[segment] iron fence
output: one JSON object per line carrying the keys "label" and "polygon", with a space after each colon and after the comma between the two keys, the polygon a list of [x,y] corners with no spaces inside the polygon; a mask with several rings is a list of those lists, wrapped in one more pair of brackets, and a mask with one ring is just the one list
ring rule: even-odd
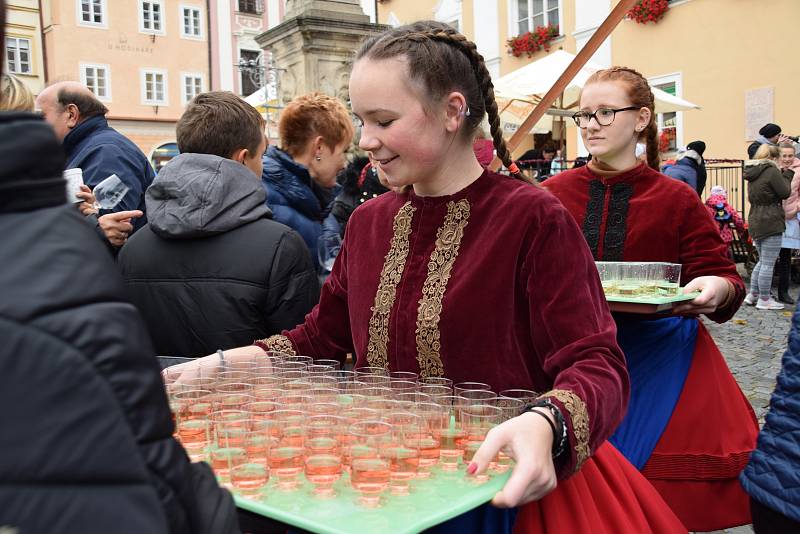
{"label": "iron fence", "polygon": [[728,200],[729,204],[737,210],[746,221],[749,210],[749,204],[746,197],[746,189],[743,176],[744,164],[743,160],[713,160],[706,160],[706,167],[707,179],[702,198],[704,202],[710,195],[711,188],[716,185],[722,186],[727,192]]}

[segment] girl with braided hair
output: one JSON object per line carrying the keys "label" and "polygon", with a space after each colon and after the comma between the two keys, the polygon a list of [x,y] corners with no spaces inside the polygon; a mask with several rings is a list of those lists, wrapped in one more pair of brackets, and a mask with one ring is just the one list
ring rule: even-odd
{"label": "girl with braided hair", "polygon": [[491,79],[476,46],[446,24],[421,22],[387,31],[366,41],[357,53],[349,84],[353,113],[362,121],[360,147],[367,152],[394,189],[354,209],[334,268],[323,287],[319,303],[299,327],[230,353],[231,358],[241,351],[270,350],[322,358],[352,352],[357,365],[416,372],[423,377],[447,377],[455,382],[478,381],[489,384],[494,391],[521,388],[543,392],[519,415],[492,429],[466,469],[465,477],[483,473],[502,448],[517,461],[510,478],[491,503],[433,529],[438,532],[481,533],[525,532],[660,533],[686,532],[682,525],[642,475],[606,441],[624,415],[630,388],[624,360],[592,257],[575,221],[553,196],[525,181],[488,171],[479,164],[472,149],[473,136],[487,112],[496,153],[512,173],[516,174],[501,134]]}
{"label": "girl with braided hair", "polygon": [[[755,445],[758,426],[754,413],[729,370],[718,348],[697,316],[702,314],[719,323],[729,320],[740,306],[746,290],[713,221],[692,187],[658,173],[658,147],[653,96],[646,79],[630,68],[615,67],[592,74],[582,90],[579,111],[573,115],[592,159],[587,166],[562,173],[543,184],[564,204],[581,228],[596,261],[671,262],[682,263],[681,282],[687,292],[700,291],[700,296],[675,308],[672,317],[613,314],[618,328],[617,340],[624,352],[631,382],[631,398],[625,418],[610,440],[651,482],[689,530],[708,531],[750,523],[749,502],[737,479]],[[646,162],[636,161],[636,141],[646,141]]]}

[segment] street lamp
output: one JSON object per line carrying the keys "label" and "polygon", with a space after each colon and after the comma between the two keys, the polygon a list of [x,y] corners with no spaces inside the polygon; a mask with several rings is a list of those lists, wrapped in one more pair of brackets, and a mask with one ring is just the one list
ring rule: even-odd
{"label": "street lamp", "polygon": [[[274,119],[272,110],[279,110],[283,108],[279,100],[280,92],[280,73],[287,69],[275,67],[271,54],[266,65],[263,64],[264,53],[263,53],[256,59],[250,59],[240,58],[236,66],[239,71],[247,75],[254,86],[258,88],[257,91],[263,98],[267,116],[267,134],[270,138],[269,127],[270,119]],[[270,105],[269,102],[274,100],[277,105]]]}

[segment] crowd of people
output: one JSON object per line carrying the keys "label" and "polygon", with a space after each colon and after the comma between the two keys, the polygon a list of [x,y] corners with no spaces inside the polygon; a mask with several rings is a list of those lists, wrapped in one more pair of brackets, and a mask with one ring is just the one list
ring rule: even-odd
{"label": "crowd of people", "polygon": [[[646,79],[632,68],[615,67],[592,74],[581,93],[575,120],[590,158],[568,171],[554,145],[515,164],[504,142],[489,73],[475,45],[447,24],[427,21],[391,29],[364,41],[355,56],[349,84],[352,113],[360,123],[359,156],[346,161],[355,132],[350,113],[340,100],[316,92],[294,98],[280,116],[281,146],[268,145],[262,116],[237,96],[220,90],[200,94],[188,104],[176,127],[179,154],[155,176],[142,151],[106,123],[107,108],[77,81],[52,84],[34,100],[23,84],[4,74],[0,86],[0,217],[3,299],[0,305],[0,401],[17,409],[3,411],[0,470],[0,525],[33,532],[258,532],[273,527],[238,510],[205,463],[192,463],[176,440],[156,355],[188,358],[174,370],[191,374],[202,364],[273,352],[304,355],[437,377],[488,383],[495,391],[520,387],[542,393],[523,412],[492,430],[465,470],[466,476],[481,475],[501,448],[516,460],[512,475],[492,502],[437,526],[433,532],[676,532],[716,530],[752,522],[758,534],[800,529],[797,447],[780,437],[799,432],[800,316],[796,316],[773,403],[760,437],[757,418],[700,318],[728,322],[744,302],[769,311],[783,306],[770,295],[774,264],[784,271],[784,251],[800,247],[800,164],[793,145],[767,124],[745,170],[751,207],[747,225],[760,255],[748,290],[729,254],[727,232],[746,226],[716,184],[703,204],[705,142],[692,142],[673,166],[661,167],[653,96]],[[682,263],[681,286],[700,295],[663,316],[610,313],[594,261]],[[129,191],[113,210],[96,210],[92,188],[111,173],[122,179]],[[85,185],[77,199],[67,199],[62,171],[80,167]],[[507,173],[492,172],[486,165],[499,157]],[[321,250],[336,242],[332,266]],[[534,170],[542,184],[532,185],[524,170]],[[787,277],[779,299],[789,300]]]}

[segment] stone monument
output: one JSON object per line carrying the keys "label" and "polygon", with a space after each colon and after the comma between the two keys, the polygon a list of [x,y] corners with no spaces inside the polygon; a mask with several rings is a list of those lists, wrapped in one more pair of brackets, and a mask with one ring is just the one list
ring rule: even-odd
{"label": "stone monument", "polygon": [[266,54],[271,54],[271,64],[279,70],[280,81],[278,98],[280,105],[284,105],[295,96],[314,91],[319,91],[339,98],[346,103],[349,99],[348,94],[349,73],[354,52],[366,37],[383,31],[387,26],[372,24],[361,8],[358,0],[287,0],[285,17],[282,23],[256,37],[256,41]]}

